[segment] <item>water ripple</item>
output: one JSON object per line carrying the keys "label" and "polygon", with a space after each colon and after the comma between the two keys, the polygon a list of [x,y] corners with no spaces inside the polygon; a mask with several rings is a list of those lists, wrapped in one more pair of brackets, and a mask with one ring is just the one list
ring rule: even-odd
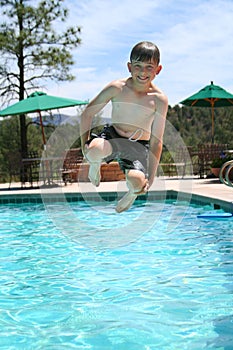
{"label": "water ripple", "polygon": [[[173,203],[166,204],[163,210],[167,215],[162,217],[158,204],[151,203],[142,207],[147,216],[159,214],[160,218],[154,225],[135,240],[120,247],[99,249],[99,245],[91,248],[79,241],[73,241],[64,236],[53,223],[42,206],[5,206],[0,208],[2,218],[0,236],[1,241],[0,272],[1,296],[0,300],[1,320],[0,349],[21,350],[33,349],[124,350],[193,350],[229,348],[233,347],[232,309],[233,305],[233,258],[232,221],[206,221],[197,219],[197,215],[205,209],[197,207],[185,208],[187,214],[174,230],[167,230],[169,213],[172,209]],[[139,205],[128,214],[123,216],[104,212],[93,213],[89,207],[81,205],[79,214],[78,205],[74,203],[74,209],[82,219],[90,221],[89,230],[82,235],[88,240],[95,235],[95,223],[109,229],[111,222],[120,227],[125,221],[134,219],[142,209]],[[184,212],[184,206],[176,207],[176,214],[181,217]],[[121,233],[127,235],[128,231]]]}

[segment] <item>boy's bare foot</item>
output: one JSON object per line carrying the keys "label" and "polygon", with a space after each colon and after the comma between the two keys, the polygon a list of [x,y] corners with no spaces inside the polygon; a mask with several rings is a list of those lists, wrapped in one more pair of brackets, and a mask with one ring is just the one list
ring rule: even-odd
{"label": "boy's bare foot", "polygon": [[129,209],[137,197],[138,196],[129,191],[121,198],[116,207],[116,212],[120,213],[124,211]]}
{"label": "boy's bare foot", "polygon": [[88,177],[93,185],[97,187],[99,186],[100,182],[101,175],[100,170],[101,163],[90,163],[90,164],[89,170]]}

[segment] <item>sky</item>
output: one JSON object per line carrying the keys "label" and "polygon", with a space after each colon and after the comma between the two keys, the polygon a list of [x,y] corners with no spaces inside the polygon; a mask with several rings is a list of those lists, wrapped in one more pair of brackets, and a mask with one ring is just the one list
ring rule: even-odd
{"label": "sky", "polygon": [[155,78],[154,83],[160,87],[168,97],[169,103],[172,106],[201,89],[212,81],[218,85],[233,93],[233,0],[189,0],[144,0],[140,2],[133,0],[126,0],[122,1],[116,0],[65,0],[64,4],[70,11],[69,18],[66,24],[78,25],[82,28],[81,35],[82,45],[73,51],[75,63],[72,72],[76,77],[75,81],[49,85],[47,93],[84,100],[91,100],[106,84],[115,79],[128,76],[127,64],[132,47],[137,43],[144,40],[152,41],[158,46],[161,52],[161,63],[163,68],[159,75]]}

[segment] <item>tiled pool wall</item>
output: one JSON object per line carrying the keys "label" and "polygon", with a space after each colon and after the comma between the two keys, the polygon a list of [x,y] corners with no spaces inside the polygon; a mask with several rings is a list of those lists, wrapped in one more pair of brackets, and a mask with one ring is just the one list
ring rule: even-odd
{"label": "tiled pool wall", "polygon": [[[24,194],[0,195],[0,205],[13,204],[22,204],[26,203],[37,204],[45,202],[48,203],[54,203],[66,201],[71,202],[85,201],[86,200],[96,202],[103,200],[111,202],[116,200],[118,196],[118,192],[103,192],[99,193],[95,192],[91,192],[84,195],[81,193],[58,193],[40,194],[42,193],[32,194],[26,193]],[[210,205],[214,209],[222,209],[227,212],[233,213],[233,202],[229,202],[218,199],[193,194],[191,195],[187,193],[183,192],[179,192],[172,190],[166,191],[152,191],[145,195],[140,196],[135,200],[153,200],[157,201],[172,200],[179,202],[180,201],[202,206]]]}

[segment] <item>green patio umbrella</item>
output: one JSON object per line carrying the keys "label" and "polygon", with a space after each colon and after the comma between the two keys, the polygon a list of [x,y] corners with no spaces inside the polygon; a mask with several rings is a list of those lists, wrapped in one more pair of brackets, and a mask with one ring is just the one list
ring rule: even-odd
{"label": "green patio umbrella", "polygon": [[217,107],[226,107],[233,106],[233,94],[230,93],[225,90],[219,86],[213,84],[213,81],[211,81],[211,84],[206,86],[196,93],[184,100],[180,102],[182,104],[187,106],[196,107],[211,107],[212,127],[212,142],[214,142],[214,108]]}
{"label": "green patio umbrella", "polygon": [[83,105],[88,104],[88,101],[84,101],[66,98],[59,97],[48,95],[43,92],[36,91],[28,96],[27,98],[16,103],[0,111],[0,116],[9,116],[25,114],[29,113],[38,112],[40,120],[41,127],[42,129],[42,133],[44,148],[46,148],[46,143],[43,124],[42,120],[41,111],[57,109],[75,106],[78,105]]}

